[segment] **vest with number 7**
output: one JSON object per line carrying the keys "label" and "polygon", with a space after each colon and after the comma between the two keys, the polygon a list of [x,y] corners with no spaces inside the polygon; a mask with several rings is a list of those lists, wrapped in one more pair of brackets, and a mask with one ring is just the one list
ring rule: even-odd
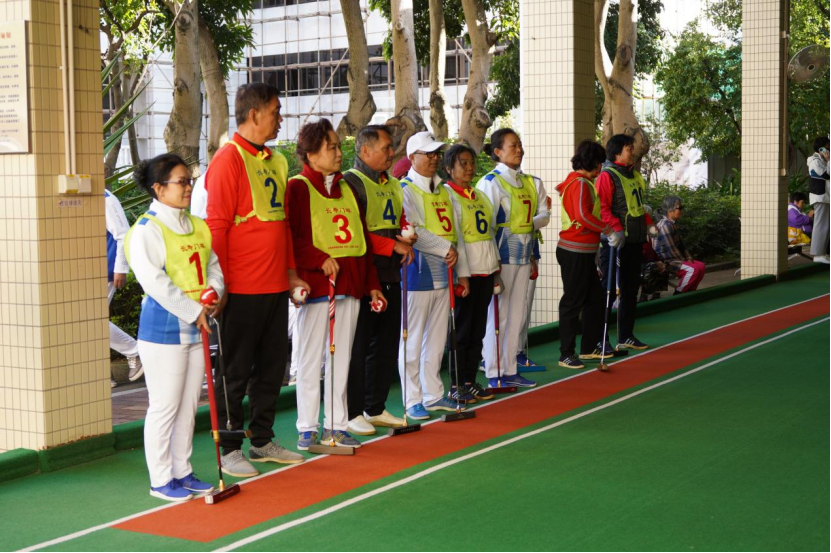
{"label": "vest with number 7", "polygon": [[255,216],[262,222],[285,221],[285,197],[288,167],[287,160],[280,154],[274,151],[267,159],[264,151],[253,155],[235,142],[231,141],[239,153],[244,163],[250,186],[253,210],[245,216],[235,216],[235,225],[243,223]]}
{"label": "vest with number 7", "polygon": [[364,238],[364,230],[357,201],[351,189],[345,181],[340,181],[332,186],[339,186],[341,191],[341,198],[326,198],[316,190],[313,184],[304,175],[297,175],[291,178],[306,182],[309,192],[312,238],[315,247],[333,258],[352,257],[360,257],[366,253],[366,242]]}
{"label": "vest with number 7", "polygon": [[188,234],[179,234],[174,232],[152,215],[152,211],[142,215],[128,232],[124,240],[125,254],[129,264],[130,258],[130,244],[132,233],[137,226],[147,224],[150,220],[162,230],[166,253],[164,270],[172,282],[190,298],[199,302],[200,294],[207,286],[207,268],[211,250],[212,237],[208,226],[202,219],[188,214],[193,231]]}
{"label": "vest with number 7", "polygon": [[422,203],[424,215],[424,228],[429,232],[454,244],[458,243],[454,220],[454,214],[450,197],[446,188],[442,185],[437,185],[437,193],[433,194],[425,192],[416,185],[406,176],[401,182],[406,182],[408,186],[416,195]]}
{"label": "vest with number 7", "polygon": [[364,185],[367,200],[366,215],[366,222],[368,231],[375,231],[383,229],[399,229],[401,216],[403,209],[403,194],[399,181],[391,176],[386,184],[378,184],[361,172],[353,168],[346,172],[358,176]]}
{"label": "vest with number 7", "polygon": [[536,213],[538,201],[536,189],[532,175],[518,174],[517,179],[522,186],[518,188],[511,185],[498,173],[492,172],[500,186],[510,197],[510,210],[509,221],[500,225],[509,227],[512,234],[528,234],[534,232],[533,218]]}

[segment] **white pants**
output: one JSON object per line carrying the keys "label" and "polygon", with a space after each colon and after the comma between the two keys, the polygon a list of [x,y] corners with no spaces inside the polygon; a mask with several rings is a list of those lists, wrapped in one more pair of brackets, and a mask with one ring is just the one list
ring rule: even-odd
{"label": "white pants", "polygon": [[520,339],[518,347],[518,351],[528,353],[528,331],[530,327],[533,301],[536,287],[537,280],[532,280],[529,278],[528,288],[527,289],[525,303],[525,317],[520,335]]}
{"label": "white pants", "polygon": [[145,378],[149,399],[144,429],[145,454],[152,487],[164,486],[174,478],[182,478],[193,472],[190,462],[196,411],[205,373],[205,364],[202,344],[178,345],[157,344],[141,340],[137,343],[145,372]]}
{"label": "white pants", "polygon": [[289,372],[292,377],[296,377],[297,373],[299,358],[298,348],[299,343],[299,339],[297,331],[297,326],[296,322],[298,309],[289,301],[288,314],[288,335],[292,342],[291,362],[290,365]]}
{"label": "white pants", "polygon": [[426,291],[408,291],[407,295],[408,307],[407,311],[408,325],[407,355],[405,362],[403,334],[399,344],[399,370],[402,381],[402,396],[405,377],[406,379],[406,396],[403,397],[406,409],[420,403],[428,405],[444,397],[444,387],[440,376],[441,362],[447,338],[449,310],[449,297],[448,287],[436,290]]}
{"label": "white pants", "polygon": [[334,355],[335,366],[331,367],[331,357],[329,353],[329,336],[328,301],[306,304],[297,311],[296,332],[299,342],[293,345],[298,348],[298,367],[296,388],[298,415],[296,426],[298,432],[317,431],[319,426],[320,394],[320,368],[321,352],[325,352],[324,419],[324,429],[347,430],[347,385],[352,346],[359,310],[359,300],[351,297],[335,300]]}
{"label": "white pants", "polygon": [[[500,369],[502,375],[513,375],[517,373],[516,359],[522,328],[526,318],[526,296],[531,268],[530,264],[520,265],[503,264],[500,274],[504,287],[503,293],[499,296],[500,360],[501,364]],[[496,348],[494,318],[494,300],[492,299],[488,312],[488,324],[484,341],[482,354],[485,362],[486,374],[488,378],[496,378],[498,374],[496,358]]]}
{"label": "white pants", "polygon": [[819,202],[812,205],[815,211],[813,223],[813,228],[811,240],[810,253],[813,256],[817,256],[828,255],[829,251],[829,204]]}
{"label": "white pants", "polygon": [[[136,340],[130,336],[113,323],[109,321],[109,340],[110,348],[128,358],[138,356],[138,346]],[[108,282],[108,305],[111,303],[116,289],[112,282]]]}

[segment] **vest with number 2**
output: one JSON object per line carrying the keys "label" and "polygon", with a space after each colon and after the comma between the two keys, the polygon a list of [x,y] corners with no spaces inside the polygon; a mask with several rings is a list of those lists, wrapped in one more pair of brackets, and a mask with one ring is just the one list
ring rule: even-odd
{"label": "vest with number 2", "polygon": [[511,185],[497,172],[492,172],[500,186],[510,197],[510,213],[508,222],[498,226],[508,227],[512,234],[528,234],[534,232],[533,218],[537,210],[538,199],[535,185],[532,175],[518,174],[517,179],[522,186],[518,188]]}
{"label": "vest with number 2", "polygon": [[442,185],[437,185],[437,193],[433,194],[422,191],[408,176],[401,180],[409,186],[422,203],[424,215],[424,228],[429,232],[454,244],[459,241],[454,226],[454,215],[451,200],[447,189]]}
{"label": "vest with number 2", "polygon": [[267,159],[264,151],[258,152],[257,155],[252,155],[236,142],[232,141],[243,160],[250,185],[253,209],[245,216],[235,216],[235,224],[238,225],[247,221],[253,217],[265,222],[283,221],[286,217],[285,212],[285,197],[288,167],[287,160],[280,154],[274,151]]}
{"label": "vest with number 2", "polygon": [[363,256],[366,252],[366,245],[363,226],[357,201],[349,185],[344,181],[339,181],[337,185],[341,191],[341,198],[327,198],[320,194],[306,177],[301,175],[297,175],[291,178],[305,182],[309,191],[312,237],[314,246],[332,258],[357,257]]}
{"label": "vest with number 2", "polygon": [[391,177],[386,184],[382,185],[375,182],[358,170],[353,168],[346,172],[358,176],[364,185],[367,200],[366,215],[366,222],[368,231],[375,231],[383,229],[399,229],[401,215],[403,211],[403,196],[400,182],[396,179]]}

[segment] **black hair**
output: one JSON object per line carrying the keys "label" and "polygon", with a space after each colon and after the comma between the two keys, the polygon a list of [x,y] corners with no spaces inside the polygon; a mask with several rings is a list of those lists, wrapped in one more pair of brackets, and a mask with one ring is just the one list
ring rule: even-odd
{"label": "black hair", "polygon": [[328,132],[334,130],[332,124],[328,119],[322,118],[315,122],[307,123],[301,127],[297,139],[296,150],[296,154],[302,163],[309,164],[308,154],[318,152],[326,140],[328,142]]}
{"label": "black hair", "polygon": [[455,165],[461,153],[466,152],[470,153],[475,163],[477,155],[475,151],[467,145],[461,144],[455,144],[446,150],[443,160],[444,168],[449,177],[451,170]]}
{"label": "black hair", "polygon": [[807,202],[808,200],[808,196],[803,192],[798,191],[791,194],[789,199],[790,203],[795,203],[799,201],[803,201]]}
{"label": "black hair", "polygon": [[361,129],[358,133],[355,139],[355,149],[356,155],[360,153],[361,149],[364,145],[370,145],[377,141],[380,137],[380,132],[385,132],[391,139],[392,133],[389,127],[385,125],[368,125]]}
{"label": "black hair", "polygon": [[512,128],[502,128],[493,133],[490,138],[490,144],[485,144],[483,150],[492,160],[498,162],[499,160],[498,156],[495,153],[495,149],[503,149],[504,140],[511,135],[519,136]]}
{"label": "black hair", "polygon": [[571,159],[572,168],[576,171],[581,169],[590,172],[595,170],[599,164],[602,164],[606,159],[606,150],[599,144],[592,140],[587,139],[580,142],[577,147],[574,155]]}
{"label": "black hair", "polygon": [[608,160],[615,161],[618,155],[623,151],[624,147],[635,144],[634,137],[623,134],[617,134],[610,138],[606,145],[606,155]]}
{"label": "black hair", "polygon": [[820,136],[815,139],[813,143],[813,148],[814,152],[819,152],[820,148],[824,148],[829,149],[829,136]]}
{"label": "black hair", "polygon": [[173,169],[179,165],[188,166],[180,156],[170,153],[165,153],[148,160],[144,160],[135,166],[133,176],[134,181],[154,199],[158,199],[153,186],[156,182],[166,186],[163,182],[168,180]]}
{"label": "black hair", "polygon": [[265,83],[257,82],[259,83],[250,83],[240,86],[236,92],[235,101],[235,118],[238,127],[247,121],[250,110],[255,109],[259,110],[264,108],[275,98],[279,98],[279,89],[272,85]]}

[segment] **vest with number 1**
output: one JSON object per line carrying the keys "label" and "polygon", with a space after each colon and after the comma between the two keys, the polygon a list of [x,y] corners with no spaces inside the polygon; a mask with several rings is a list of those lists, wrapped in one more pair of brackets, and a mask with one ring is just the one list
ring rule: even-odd
{"label": "vest with number 1", "polygon": [[451,200],[447,189],[441,184],[437,185],[437,193],[427,193],[420,189],[408,176],[401,180],[406,183],[420,199],[423,207],[424,215],[424,228],[429,232],[454,244],[459,241],[454,226],[454,215]]}
{"label": "vest with number 1", "polygon": [[456,194],[456,198],[460,204],[461,210],[461,226],[464,243],[471,243],[489,240],[493,238],[490,226],[493,213],[493,207],[491,202],[485,194],[480,191],[473,199],[464,194]]}
{"label": "vest with number 1", "polygon": [[319,193],[311,182],[304,175],[297,175],[291,178],[305,182],[308,188],[311,219],[311,226],[313,243],[315,247],[333,258],[352,257],[360,257],[366,253],[366,243],[357,200],[348,184],[344,181],[339,181],[336,185],[340,187],[341,193],[341,198],[328,198]]}
{"label": "vest with number 1", "polygon": [[231,141],[239,153],[244,163],[250,185],[253,210],[245,216],[235,216],[235,224],[238,225],[247,221],[253,217],[265,222],[283,221],[286,217],[285,212],[285,197],[288,167],[287,160],[280,154],[274,151],[267,159],[265,151],[261,151],[253,155],[235,142]]}
{"label": "vest with number 1", "polygon": [[366,222],[368,231],[375,231],[383,229],[399,229],[401,215],[403,211],[403,195],[399,181],[391,177],[385,185],[378,184],[361,172],[353,168],[346,172],[358,176],[364,185],[367,200],[366,215]]}
{"label": "vest with number 1", "polygon": [[509,228],[512,234],[528,234],[534,232],[533,218],[537,210],[538,201],[536,188],[532,176],[524,174],[517,174],[517,180],[522,186],[518,188],[511,185],[497,172],[492,172],[500,186],[511,197],[509,221],[500,225]]}

